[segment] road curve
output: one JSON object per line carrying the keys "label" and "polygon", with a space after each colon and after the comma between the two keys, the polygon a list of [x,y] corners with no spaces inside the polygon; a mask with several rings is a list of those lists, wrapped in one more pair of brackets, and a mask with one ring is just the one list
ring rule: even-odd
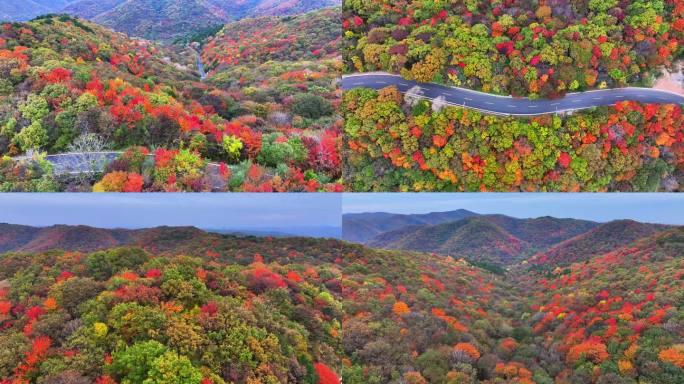
{"label": "road curve", "polygon": [[470,108],[493,114],[504,115],[529,116],[564,112],[584,109],[601,106],[609,106],[621,101],[628,100],[654,104],[684,104],[684,96],[669,92],[655,89],[634,87],[598,90],[567,94],[564,98],[552,100],[548,99],[532,100],[528,98],[515,98],[484,93],[467,89],[447,86],[431,83],[419,83],[415,81],[407,80],[398,75],[380,72],[347,75],[342,77],[342,90],[348,90],[358,88],[365,88],[380,89],[390,86],[396,86],[398,90],[404,93],[410,92],[417,97],[433,100],[443,96],[445,104]]}

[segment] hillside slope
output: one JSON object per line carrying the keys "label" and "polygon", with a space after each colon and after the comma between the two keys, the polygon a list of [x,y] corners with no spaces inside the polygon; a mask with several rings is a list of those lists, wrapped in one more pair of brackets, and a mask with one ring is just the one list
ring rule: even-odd
{"label": "hillside slope", "polygon": [[[392,383],[398,377],[409,383],[618,383],[635,384],[639,382],[679,383],[684,371],[682,342],[684,275],[684,228],[672,228],[621,246],[615,246],[602,255],[584,255],[591,262],[574,264],[564,273],[543,274],[528,270],[500,277],[451,258],[421,253],[358,248],[361,253],[343,261],[353,262],[345,270],[346,301],[343,345],[352,362],[343,371],[343,382],[354,384],[373,382]],[[482,221],[480,217],[462,221]]]}
{"label": "hillside slope", "polygon": [[131,36],[142,37],[153,40],[171,41],[176,38],[219,25],[225,24],[231,19],[220,9],[203,0],[129,0],[108,11],[93,17],[93,21],[116,30],[126,33]]}
{"label": "hillside slope", "polygon": [[556,245],[550,249],[532,256],[528,261],[534,264],[548,266],[553,268],[587,260],[588,258],[602,254],[617,247],[626,245],[638,239],[649,236],[670,228],[665,226],[641,223],[630,220],[617,220],[605,224],[585,233]]}
{"label": "hillside slope", "polygon": [[[324,384],[339,383],[338,371],[345,384],[432,383],[587,383],[679,383],[684,375],[684,307],[684,227],[670,228],[622,246],[615,245],[600,256],[587,255],[587,261],[553,272],[518,269],[504,274],[494,274],[452,257],[401,250],[381,250],[335,240],[259,238],[209,234],[193,228],[158,227],[135,231],[139,247],[111,248],[92,253],[57,251],[0,254],[0,377],[21,381],[30,378],[45,382],[98,383],[162,381],[161,377],[186,377],[183,383],[290,382]],[[71,245],[80,243],[102,230],[74,227]],[[27,227],[0,226],[7,233],[23,233]],[[466,218],[460,222],[482,222],[485,217]]]}
{"label": "hillside slope", "polygon": [[15,21],[28,20],[40,15],[58,11],[74,0],[22,0],[20,1],[4,1],[0,2],[0,21]]}
{"label": "hillside slope", "polygon": [[483,216],[469,217],[461,220],[433,225],[418,225],[378,234],[367,242],[368,246],[392,249],[400,249],[439,253],[459,258],[463,257],[471,261],[504,266],[514,264],[523,260],[534,252],[551,246],[594,228],[598,224],[588,221],[569,219],[559,219],[547,217],[532,219],[518,219],[501,215],[487,215]]}
{"label": "hillside slope", "polygon": [[54,10],[89,19],[133,36],[169,42],[192,35],[201,34],[227,23],[247,18],[256,18],[264,16],[277,16],[302,14],[318,9],[341,5],[341,1],[335,0],[312,1],[308,0],[279,1],[267,0],[226,1],[222,0],[105,0],[101,1],[89,0],[81,0],[73,2],[62,8],[56,6]]}
{"label": "hillside slope", "polygon": [[328,8],[299,15],[284,17],[263,17],[246,19],[227,24],[224,28],[210,38],[203,47],[202,54],[202,59],[209,70],[220,70],[224,67],[242,64],[255,66],[271,61],[284,61],[299,62],[339,56],[338,45],[341,39],[341,32],[336,22],[339,18],[339,8]]}
{"label": "hillside slope", "polygon": [[[0,190],[5,191],[201,191],[331,191],[340,189],[340,124],[335,108],[340,99],[333,80],[337,77],[334,60],[288,63],[270,61],[262,66],[241,67],[201,83],[196,71],[196,53],[190,49],[182,49],[131,38],[91,22],[63,15],[41,17],[26,23],[5,24],[0,34]],[[51,153],[100,151],[104,149],[125,152],[105,169],[88,177],[66,177],[37,158],[21,159],[29,151]],[[295,25],[290,32],[296,35]]]}
{"label": "hillside slope", "polygon": [[109,11],[128,1],[129,0],[78,0],[72,2],[63,8],[61,11],[75,16],[87,19],[91,19],[99,15]]}
{"label": "hillside slope", "polygon": [[398,229],[404,227],[415,225],[437,224],[450,221],[454,221],[473,216],[477,216],[478,214],[462,209],[445,212],[436,212],[424,214],[395,214],[379,212],[373,213],[343,214],[343,238],[348,241],[363,243],[380,233]]}
{"label": "hillside slope", "polygon": [[[274,383],[290,382],[311,383],[336,382],[341,359],[341,333],[340,272],[333,262],[341,253],[341,242],[294,240],[245,239],[237,239],[220,252],[207,252],[193,257],[175,248],[166,253],[151,253],[136,247],[110,248],[94,253],[67,252],[55,250],[43,253],[11,253],[0,256],[0,378],[14,382],[42,381],[60,383],[168,382],[169,378],[183,384]],[[168,239],[181,239],[177,232],[169,235]]]}
{"label": "hillside slope", "polygon": [[[625,246],[612,248],[600,255],[591,252],[577,258],[589,262],[573,264],[561,273],[545,274],[525,273],[516,284],[523,291],[531,310],[523,336],[517,340],[523,344],[539,346],[537,370],[545,370],[545,376],[555,377],[556,382],[614,382],[634,384],[638,382],[679,383],[684,375],[684,354],[682,329],[684,310],[682,298],[684,289],[684,228],[678,227],[641,238]],[[516,355],[514,360],[523,361],[522,353]]]}

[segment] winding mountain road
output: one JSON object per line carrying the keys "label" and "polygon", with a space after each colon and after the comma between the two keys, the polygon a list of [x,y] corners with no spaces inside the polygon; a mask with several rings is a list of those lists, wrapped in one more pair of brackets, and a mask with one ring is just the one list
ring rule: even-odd
{"label": "winding mountain road", "polygon": [[415,81],[407,80],[398,75],[380,72],[347,75],[342,77],[342,89],[347,90],[364,87],[365,88],[380,89],[390,86],[396,86],[399,91],[416,97],[433,100],[443,97],[442,102],[447,105],[466,107],[488,113],[501,115],[530,116],[579,110],[595,107],[612,105],[618,102],[628,100],[656,104],[684,104],[684,96],[669,92],[655,89],[634,87],[588,91],[584,92],[567,94],[564,98],[552,100],[548,99],[532,100],[528,98],[515,98],[508,96],[501,96],[460,88],[447,86],[431,83],[419,83]]}
{"label": "winding mountain road", "polygon": [[197,51],[195,51],[196,55],[196,60],[198,71],[200,75],[201,80],[203,81],[206,79],[207,75],[204,68],[203,64],[201,60],[201,56],[199,52]]}

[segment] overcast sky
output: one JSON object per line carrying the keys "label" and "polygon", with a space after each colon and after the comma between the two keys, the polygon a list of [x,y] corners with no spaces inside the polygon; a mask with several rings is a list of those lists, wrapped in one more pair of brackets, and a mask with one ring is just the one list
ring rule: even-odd
{"label": "overcast sky", "polygon": [[207,229],[235,228],[240,229],[266,229],[296,227],[341,227],[341,195],[331,193],[311,193],[289,194],[270,193],[170,194],[100,194],[96,193],[78,194],[61,193],[55,194],[32,194],[18,193],[0,195],[0,222],[38,226],[58,224],[79,224],[110,228],[115,227],[140,228],[164,225],[173,226],[190,225]]}
{"label": "overcast sky", "polygon": [[684,224],[684,195],[663,193],[638,194],[602,193],[517,193],[504,194],[500,193],[398,193],[388,194],[343,194],[343,213],[371,212],[410,213],[424,213],[464,209],[483,214],[498,213],[520,218],[540,217],[545,215],[561,218],[576,218],[603,222],[618,219],[631,219],[644,222],[672,224]]}

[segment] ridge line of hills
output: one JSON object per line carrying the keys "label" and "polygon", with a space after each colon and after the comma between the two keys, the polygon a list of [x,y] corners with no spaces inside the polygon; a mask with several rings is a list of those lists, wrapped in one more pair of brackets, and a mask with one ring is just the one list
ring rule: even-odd
{"label": "ridge line of hills", "polygon": [[620,246],[624,246],[634,241],[676,227],[668,225],[643,223],[632,220],[615,220],[604,223],[585,220],[555,218],[547,216],[535,218],[520,219],[498,214],[484,215],[464,210],[416,215],[404,215],[379,212],[343,215],[343,239],[376,248],[407,250],[442,254],[497,268],[530,263],[539,267],[546,265],[563,266],[587,260],[590,255],[601,254]]}
{"label": "ridge line of hills", "polygon": [[143,246],[147,244],[165,243],[167,248],[172,248],[186,240],[198,238],[217,239],[223,236],[230,237],[322,238],[334,238],[334,227],[321,227],[316,230],[321,233],[314,237],[297,232],[301,229],[294,228],[292,234],[273,230],[260,231],[244,229],[203,229],[193,226],[160,226],[148,228],[101,228],[85,225],[72,225],[60,224],[42,227],[0,223],[0,253],[7,252],[40,252],[56,249],[87,252],[121,246]]}
{"label": "ridge line of hills", "polygon": [[132,36],[169,42],[195,35],[202,35],[218,26],[243,19],[264,16],[282,16],[300,14],[319,9],[341,5],[341,0],[298,0],[283,2],[268,0],[223,1],[217,0],[36,0],[23,0],[19,2],[11,2],[0,3],[0,20],[15,21],[25,21],[41,15],[56,13],[64,13],[86,19]]}
{"label": "ridge line of hills", "polygon": [[[669,225],[640,223],[632,220],[616,220],[604,223],[581,220],[546,217],[531,219],[518,219],[502,215],[481,215],[463,210],[447,212],[438,212],[421,215],[399,215],[380,213],[369,214],[369,222],[381,228],[390,228],[364,241],[353,240],[354,233],[350,231],[350,225],[356,225],[364,215],[351,215],[356,221],[350,224],[349,215],[343,215],[342,240],[362,244],[367,247],[437,254],[465,260],[476,266],[499,272],[506,268],[529,265],[537,269],[549,269],[568,266],[628,245],[640,240],[680,227]],[[266,231],[201,229],[193,226],[162,226],[150,228],[98,228],[85,225],[57,225],[38,227],[0,223],[0,252],[38,252],[56,249],[86,252],[120,246],[156,244],[169,249],[179,246],[183,241],[200,238],[210,239],[223,236],[292,237],[312,237],[303,233],[285,233]],[[321,230],[321,237],[335,238],[326,228]],[[401,218],[405,219],[405,225],[400,226]],[[464,217],[460,219],[450,219],[458,216]],[[365,230],[371,225],[366,223]]]}

